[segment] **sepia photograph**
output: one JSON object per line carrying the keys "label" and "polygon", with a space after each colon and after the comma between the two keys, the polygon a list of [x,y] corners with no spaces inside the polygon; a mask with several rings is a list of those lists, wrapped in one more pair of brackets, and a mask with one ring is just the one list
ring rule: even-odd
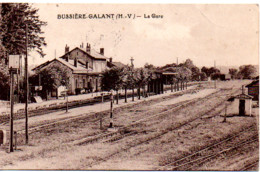
{"label": "sepia photograph", "polygon": [[72,1],[68,3],[0,2],[0,170],[8,171],[13,170],[106,170],[185,171],[259,171],[259,4],[253,3],[216,4],[198,3],[183,4],[178,3],[77,3]]}

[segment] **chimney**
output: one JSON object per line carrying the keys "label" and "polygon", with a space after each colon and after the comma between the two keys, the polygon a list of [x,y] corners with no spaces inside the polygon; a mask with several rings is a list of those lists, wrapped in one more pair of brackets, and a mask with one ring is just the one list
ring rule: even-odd
{"label": "chimney", "polygon": [[66,54],[65,59],[68,63],[69,59],[69,56],[67,55]]}
{"label": "chimney", "polygon": [[88,70],[88,63],[90,62],[86,61],[86,67]]}
{"label": "chimney", "polygon": [[86,52],[89,53],[90,53],[91,49],[91,45],[88,43],[87,42]]}
{"label": "chimney", "polygon": [[110,63],[112,63],[112,57],[110,57],[109,60]]}
{"label": "chimney", "polygon": [[66,43],[65,50],[65,55],[68,51],[69,53],[69,48]]}
{"label": "chimney", "polygon": [[104,55],[104,48],[100,48],[100,54],[103,55]]}
{"label": "chimney", "polygon": [[80,48],[84,48],[84,44],[82,44],[84,43],[80,44]]}
{"label": "chimney", "polygon": [[74,61],[74,66],[77,67],[77,58],[75,58]]}

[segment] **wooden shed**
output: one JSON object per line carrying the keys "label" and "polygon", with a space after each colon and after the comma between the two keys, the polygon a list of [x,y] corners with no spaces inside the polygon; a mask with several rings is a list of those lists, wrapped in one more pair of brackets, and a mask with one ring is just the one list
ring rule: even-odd
{"label": "wooden shed", "polygon": [[236,114],[243,116],[246,115],[250,115],[251,117],[252,111],[252,102],[253,96],[251,96],[243,93],[241,94],[240,94],[236,96],[231,97],[227,100],[231,102],[232,102],[230,107],[232,107],[228,109],[231,111],[227,113],[231,113]]}

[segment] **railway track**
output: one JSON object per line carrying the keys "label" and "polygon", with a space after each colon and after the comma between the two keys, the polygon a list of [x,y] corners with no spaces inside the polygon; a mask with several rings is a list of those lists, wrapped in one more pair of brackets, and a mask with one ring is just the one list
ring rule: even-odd
{"label": "railway track", "polygon": [[[73,140],[69,140],[67,144],[72,145],[84,145],[86,144],[95,142],[99,140],[106,139],[110,137],[111,138],[107,140],[118,140],[118,138],[123,138],[133,134],[130,128],[138,125],[141,123],[151,119],[166,115],[166,114],[177,110],[185,107],[192,104],[193,103],[205,100],[215,96],[216,94],[226,90],[220,90],[216,92],[207,97],[201,98],[196,98],[189,101],[181,102],[176,104],[169,109],[167,108],[162,109],[161,112],[156,112],[156,113],[152,110],[148,112],[149,116],[138,120],[126,126],[120,127],[117,131],[113,132],[105,131],[100,131],[93,133],[92,132],[92,136],[88,135],[84,136],[83,139],[81,138]],[[41,132],[45,130],[51,130],[54,128],[58,128],[60,124],[61,125],[69,125],[70,122],[74,121],[83,120],[85,121],[90,120],[87,122],[95,122],[99,121],[99,118],[93,120],[93,117],[97,117],[98,115],[97,113],[93,113],[90,115],[91,114],[86,114],[78,116],[62,119],[58,121],[51,122],[47,124],[44,124],[32,127],[29,128],[29,132],[32,133],[37,132]],[[20,135],[26,130],[20,130],[16,132]],[[105,112],[101,112],[101,113],[105,113],[106,111]]]}
{"label": "railway track", "polygon": [[[258,133],[255,125],[252,125],[230,136],[230,135],[226,138],[222,139],[203,148],[190,154],[180,158],[172,162],[167,163],[165,164],[161,167],[156,170],[172,170],[177,171],[194,170],[194,167],[202,164],[218,156],[234,149],[250,143],[253,142],[258,141]],[[244,133],[246,138],[241,140],[240,136]],[[248,140],[248,132],[250,131],[252,132],[250,137]]]}
{"label": "railway track", "polygon": [[[94,135],[93,137],[82,140],[83,139],[77,140],[73,141],[75,142],[69,143],[65,143],[67,144],[78,145],[83,145],[94,142],[100,140],[105,143],[115,142],[123,138],[137,134],[143,131],[135,131],[129,130],[132,128],[131,127],[140,125],[140,123],[142,123],[151,119],[159,118],[160,116],[164,116],[190,105],[191,104],[196,102],[199,103],[199,101],[204,101],[209,99],[216,95],[218,92],[206,97],[202,98],[198,98],[193,100],[188,101],[177,104],[173,107],[171,109],[165,110],[165,108],[163,112],[154,114],[145,118],[140,119],[126,126],[122,127],[116,132],[108,132],[102,133],[99,135]],[[136,140],[136,142],[133,142],[128,145],[127,146],[116,151],[103,158],[98,159],[96,162],[92,163],[86,164],[87,167],[90,167],[103,161],[105,161],[112,157],[117,155],[134,147],[147,143],[151,141],[159,138],[165,134],[189,124],[192,122],[202,118],[203,116],[212,117],[219,115],[220,112],[223,112],[224,108],[224,106],[223,105],[225,101],[221,101],[221,102],[217,104],[209,110],[205,112],[205,111],[200,113],[197,117],[191,119],[167,128],[162,130],[157,134],[154,135],[154,134],[149,137],[142,140]],[[64,121],[59,121],[56,123],[51,124],[47,124],[40,126],[36,126],[36,128],[30,130],[33,132],[38,131],[39,131],[43,129],[47,129],[57,125],[58,123],[63,124],[64,122],[68,122],[71,120],[79,120],[80,118],[84,118],[84,116],[80,117],[76,117],[72,119],[64,119]],[[223,106],[220,110],[216,111],[216,108],[220,108],[218,107]],[[231,95],[227,95],[222,99],[225,100],[227,96]],[[96,122],[99,120],[94,120],[91,122]],[[233,94],[235,93],[234,91]]]}
{"label": "railway track", "polygon": [[[224,111],[225,107],[221,108],[221,110],[217,111],[215,111],[216,108],[224,104],[223,101],[222,102],[216,105],[212,108],[206,112],[202,112],[201,114],[196,117],[169,127],[163,130],[158,133],[151,136],[142,140],[136,140],[133,142],[116,151],[101,159],[97,160],[94,162],[88,164],[83,167],[84,169],[88,167],[91,167],[100,163],[106,161],[112,157],[121,153],[127,151],[132,148],[149,142],[153,140],[159,139],[159,138],[168,133],[178,129],[184,126],[190,125],[190,123],[199,119],[204,116],[211,117],[218,116],[220,112]],[[86,141],[88,142],[81,142],[77,145],[83,145],[89,143],[90,140]],[[125,136],[130,135],[128,132]],[[123,138],[125,137],[123,136],[122,135],[119,139],[122,137]],[[113,141],[113,138],[111,138],[109,139]],[[167,112],[163,112],[165,116],[165,114]],[[102,136],[101,138],[98,139],[102,139]],[[135,134],[134,132],[133,134]],[[117,140],[116,138],[115,140]],[[107,143],[107,140],[106,141]]]}
{"label": "railway track", "polygon": [[[82,145],[95,142],[102,139],[110,137],[118,137],[123,138],[125,134],[126,135],[130,135],[127,131],[133,132],[130,128],[138,125],[146,121],[160,117],[182,108],[186,107],[196,102],[203,101],[204,101],[213,97],[220,92],[224,91],[225,90],[220,90],[216,92],[207,97],[201,98],[196,98],[189,101],[187,101],[181,102],[176,104],[170,108],[165,108],[161,109],[161,112],[155,112],[151,110],[145,113],[149,114],[149,116],[138,120],[126,126],[121,127],[116,131],[115,132],[103,131],[96,132],[93,136],[86,135],[83,139],[77,139],[71,142],[71,144],[78,145]],[[36,132],[40,132],[43,130],[52,130],[55,126],[56,128],[60,125],[67,124],[69,125],[69,122],[81,120],[87,121],[93,123],[97,122],[100,120],[98,116],[101,114],[108,114],[108,110],[99,113],[85,114],[81,115],[67,118],[56,121],[50,122],[47,124],[43,124],[35,126],[29,128],[29,132],[32,133]],[[24,133],[25,131],[23,128],[22,130],[18,130],[17,133],[20,134]],[[216,105],[216,107],[218,107],[224,103],[222,101],[220,104]],[[192,120],[195,120],[200,118],[200,116],[195,119]],[[186,122],[189,123],[190,121]],[[110,139],[113,140],[113,138]],[[215,109],[214,107],[213,110]]]}
{"label": "railway track", "polygon": [[[89,123],[93,123],[101,121],[99,117],[103,115],[104,116],[108,114],[109,110],[103,110],[105,111],[94,113],[95,112],[89,113],[88,113],[71,117],[68,117],[53,121],[47,123],[34,126],[32,126],[29,128],[29,132],[35,132],[40,131],[43,129],[47,129],[67,122],[79,120],[84,120]],[[183,105],[184,104],[188,104],[192,102],[194,102],[194,100],[190,100],[192,101],[185,101],[178,103],[177,103],[171,108],[175,109]],[[145,112],[146,114],[150,114],[155,113],[154,110],[150,110]],[[158,112],[159,114],[152,115],[146,119],[149,119],[155,116],[159,116],[160,114],[160,112]],[[22,133],[26,131],[23,128],[22,130],[18,130],[17,133]],[[137,121],[132,124],[133,125],[140,122],[144,120],[144,119],[142,119]],[[159,111],[168,111],[168,108],[164,108]],[[114,111],[121,108],[122,107],[116,107],[118,108],[114,108]],[[184,94],[180,94],[176,96],[180,96]],[[152,101],[154,100],[149,100]],[[130,105],[125,105],[128,106]],[[132,106],[131,104],[130,107]],[[175,96],[174,94],[173,96]],[[169,97],[171,97],[170,95]]]}
{"label": "railway track", "polygon": [[[200,101],[204,101],[213,97],[218,93],[222,91],[221,90],[217,92],[216,92],[209,96],[208,97],[192,99],[192,100],[179,103],[174,106],[170,108],[165,108],[168,110],[163,109],[162,112],[160,112],[154,113],[153,110],[149,111],[150,115],[147,117],[140,119],[125,126],[118,128],[118,130],[114,132],[106,132],[100,133],[100,134],[93,137],[88,138],[84,138],[80,140],[74,141],[74,143],[72,144],[79,145],[84,145],[86,144],[95,142],[99,140],[105,139],[109,137],[117,137],[124,138],[124,136],[132,135],[128,133],[130,132],[124,132],[127,131],[134,132],[135,134],[135,131],[131,131],[131,127],[132,128],[135,126],[137,126],[144,122],[164,116],[164,118],[167,114],[171,114],[171,113],[180,109],[188,106],[194,103],[196,103]],[[194,119],[192,119],[181,124],[179,125],[181,126],[186,125],[192,121],[202,118],[199,116]],[[221,103],[216,105],[213,109],[210,110],[210,112],[215,110],[216,107],[220,107],[219,106],[224,104],[223,100]],[[220,114],[218,110],[216,114]],[[224,110],[224,106],[221,110],[222,111]],[[208,112],[205,113],[208,114]],[[113,140],[113,138],[110,139]]]}
{"label": "railway track", "polygon": [[258,159],[254,161],[248,164],[247,164],[242,168],[241,168],[238,170],[236,171],[253,171],[257,169],[258,169],[259,165],[259,159]]}
{"label": "railway track", "polygon": [[[184,169],[186,170],[190,170],[194,169],[199,166],[221,155],[226,154],[229,152],[235,150],[233,149],[238,149],[242,147],[243,146],[245,146],[258,141],[257,135],[253,138],[251,138],[247,140],[244,140],[238,143],[234,146],[228,148],[218,152],[214,154],[212,154],[199,158],[195,160],[194,160],[188,164],[188,166],[187,168],[187,164],[186,164]],[[175,167],[174,169],[176,169]]]}

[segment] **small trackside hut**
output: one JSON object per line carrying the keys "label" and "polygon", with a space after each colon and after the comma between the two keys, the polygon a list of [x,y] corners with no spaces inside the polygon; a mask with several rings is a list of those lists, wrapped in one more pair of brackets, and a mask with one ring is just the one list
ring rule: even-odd
{"label": "small trackside hut", "polygon": [[232,103],[231,104],[229,110],[230,112],[228,113],[233,113],[235,115],[243,116],[247,115],[251,116],[252,114],[252,102],[253,96],[248,95],[244,93],[237,95],[229,98],[228,101]]}

